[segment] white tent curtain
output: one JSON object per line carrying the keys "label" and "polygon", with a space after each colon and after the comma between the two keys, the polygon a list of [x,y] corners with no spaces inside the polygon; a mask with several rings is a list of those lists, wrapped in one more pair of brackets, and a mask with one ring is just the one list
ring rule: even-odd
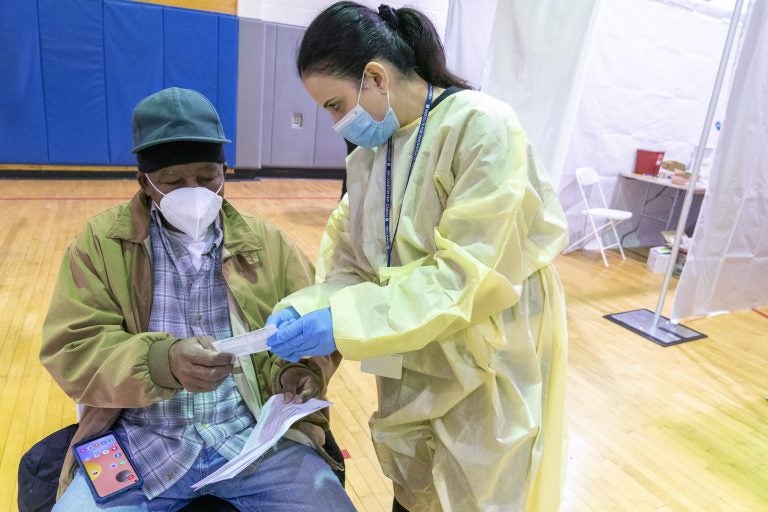
{"label": "white tent curtain", "polygon": [[475,88],[480,88],[489,51],[494,20],[494,16],[497,8],[497,0],[449,0],[446,25],[445,48],[448,67],[471,84]]}
{"label": "white tent curtain", "polygon": [[714,162],[711,180],[684,268],[677,287],[671,316],[672,320],[727,311],[733,311],[768,305],[768,176],[768,1],[756,1],[753,6],[736,68]]}
{"label": "white tent curtain", "polygon": [[510,104],[516,112],[524,129],[547,168],[553,181],[557,186],[571,138],[583,82],[585,58],[588,52],[594,22],[600,0],[547,0],[520,2],[502,0],[497,5],[488,58],[485,67],[482,90]]}
{"label": "white tent curtain", "polygon": [[[575,180],[575,169],[584,166],[594,167],[602,175],[605,193],[612,198],[612,207],[634,211],[633,219],[620,225],[619,234],[631,233],[622,239],[624,247],[662,245],[661,230],[674,229],[674,215],[670,229],[662,219],[666,219],[672,206],[674,191],[620,178],[620,173],[633,172],[637,148],[665,151],[665,159],[689,164],[700,137],[733,7],[713,6],[703,0],[611,0],[601,4],[595,25],[577,117],[560,180],[560,198],[568,217],[571,240],[575,240],[584,235],[583,205]],[[716,145],[719,132],[712,128],[707,146]],[[702,203],[698,195],[694,199],[691,222]],[[727,98],[730,79],[723,87],[722,97]],[[719,108],[715,120],[723,121]],[[678,213],[682,202],[678,200],[676,206]]]}

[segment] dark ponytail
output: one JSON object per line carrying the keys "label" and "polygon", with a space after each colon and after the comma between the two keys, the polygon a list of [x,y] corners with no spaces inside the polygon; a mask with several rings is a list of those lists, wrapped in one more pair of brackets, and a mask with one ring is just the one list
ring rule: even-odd
{"label": "dark ponytail", "polygon": [[359,80],[367,63],[378,58],[387,60],[406,76],[415,73],[426,81],[442,88],[454,86],[464,89],[470,89],[469,83],[447,70],[444,48],[434,26],[426,16],[417,10],[409,8],[394,9],[386,5],[381,5],[378,12],[351,1],[342,1],[334,4],[318,15],[309,26],[302,40],[297,58],[297,68],[300,76],[318,73],[351,80]]}

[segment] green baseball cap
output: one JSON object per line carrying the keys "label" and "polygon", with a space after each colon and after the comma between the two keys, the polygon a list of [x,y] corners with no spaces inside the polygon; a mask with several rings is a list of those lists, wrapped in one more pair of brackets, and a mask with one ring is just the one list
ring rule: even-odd
{"label": "green baseball cap", "polygon": [[152,146],[175,141],[190,141],[219,143],[232,142],[225,137],[219,116],[211,103],[205,96],[194,90],[172,87],[157,92],[141,100],[134,109],[132,117],[133,148],[132,154]]}

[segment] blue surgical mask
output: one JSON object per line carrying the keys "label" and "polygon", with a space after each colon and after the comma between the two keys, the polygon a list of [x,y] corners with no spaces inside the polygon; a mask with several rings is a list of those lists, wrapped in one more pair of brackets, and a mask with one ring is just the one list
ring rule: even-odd
{"label": "blue surgical mask", "polygon": [[360,99],[364,79],[363,75],[358,96],[357,105],[336,123],[333,128],[347,140],[356,145],[372,149],[381,145],[388,140],[399,127],[399,122],[389,102],[389,94],[387,90],[388,111],[382,121],[375,121],[371,116],[360,104]]}

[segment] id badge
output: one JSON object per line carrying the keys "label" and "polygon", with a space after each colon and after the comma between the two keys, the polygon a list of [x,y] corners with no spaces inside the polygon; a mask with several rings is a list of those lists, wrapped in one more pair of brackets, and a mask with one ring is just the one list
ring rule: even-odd
{"label": "id badge", "polygon": [[398,379],[402,379],[403,357],[401,354],[396,354],[392,355],[387,355],[361,360],[361,371],[383,377]]}

